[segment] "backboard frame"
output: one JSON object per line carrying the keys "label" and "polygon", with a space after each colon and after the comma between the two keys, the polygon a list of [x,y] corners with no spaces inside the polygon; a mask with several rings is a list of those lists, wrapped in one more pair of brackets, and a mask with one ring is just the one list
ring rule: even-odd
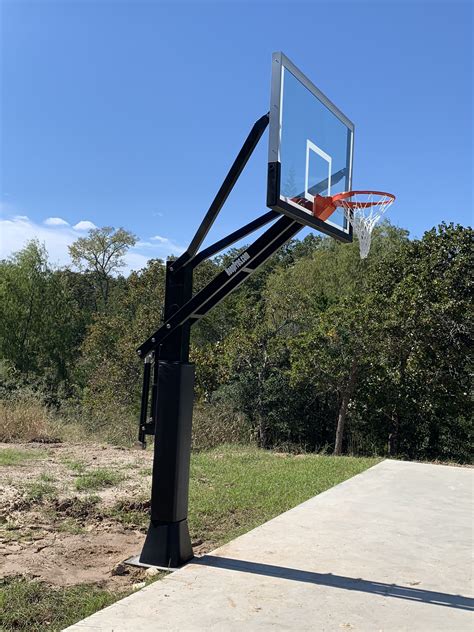
{"label": "backboard frame", "polygon": [[352,162],[354,142],[354,125],[304,74],[281,52],[274,52],[272,58],[271,95],[269,117],[269,143],[267,189],[267,206],[271,209],[292,217],[303,224],[322,232],[342,242],[349,243],[353,240],[352,226],[346,222],[344,229],[335,226],[312,215],[283,200],[280,194],[281,166],[280,157],[282,96],[282,68],[287,69],[305,87],[336,117],[351,131],[348,149],[349,159],[348,190],[352,189]]}

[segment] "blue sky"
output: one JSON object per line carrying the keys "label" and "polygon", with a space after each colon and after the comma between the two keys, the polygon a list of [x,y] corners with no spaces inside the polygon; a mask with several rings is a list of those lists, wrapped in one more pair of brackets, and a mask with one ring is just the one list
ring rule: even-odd
{"label": "blue sky", "polygon": [[[19,0],[1,4],[1,191],[2,229],[0,256],[6,256],[34,235],[45,241],[53,261],[65,264],[68,244],[92,225],[122,226],[135,232],[142,243],[128,256],[128,268],[142,267],[147,258],[179,253],[188,243],[254,121],[269,109],[271,53],[281,49],[356,125],[353,187],[389,190],[398,196],[389,218],[416,237],[443,220],[472,224],[472,2],[464,2],[214,2],[67,2],[26,2]],[[218,238],[265,211],[267,143],[265,135],[217,222],[210,239]]]}

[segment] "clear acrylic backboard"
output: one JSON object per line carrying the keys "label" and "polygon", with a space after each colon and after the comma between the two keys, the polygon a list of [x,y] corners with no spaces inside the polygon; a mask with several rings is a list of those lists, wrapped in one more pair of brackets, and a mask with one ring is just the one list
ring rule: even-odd
{"label": "clear acrylic backboard", "polygon": [[326,219],[315,217],[313,213],[313,200],[316,195],[330,196],[352,189],[352,172],[354,125],[306,76],[302,74],[282,52],[272,54],[272,64],[267,203],[269,207],[292,217],[304,224],[317,229],[342,241],[352,242],[352,230],[344,215],[343,209],[338,208]]}

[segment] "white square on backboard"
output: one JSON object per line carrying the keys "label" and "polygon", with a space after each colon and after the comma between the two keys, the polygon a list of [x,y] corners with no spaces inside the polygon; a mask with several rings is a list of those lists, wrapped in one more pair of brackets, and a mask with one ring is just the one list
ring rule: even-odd
{"label": "white square on backboard", "polygon": [[328,166],[327,189],[325,193],[326,197],[330,195],[331,187],[332,159],[330,155],[325,152],[314,143],[307,138],[306,145],[306,155],[305,178],[305,197],[312,202],[314,201],[314,196],[309,192],[310,186],[309,182],[310,160],[311,152],[313,152],[325,161],[326,161]]}

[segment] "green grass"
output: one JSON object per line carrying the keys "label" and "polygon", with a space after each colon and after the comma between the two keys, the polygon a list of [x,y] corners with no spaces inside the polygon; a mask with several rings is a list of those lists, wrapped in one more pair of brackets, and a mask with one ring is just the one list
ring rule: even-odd
{"label": "green grass", "polygon": [[2,525],[1,532],[1,537],[4,543],[13,542],[20,540],[20,531],[21,527],[18,524],[11,522]]}
{"label": "green grass", "polygon": [[64,458],[62,461],[70,470],[76,474],[80,475],[84,474],[86,470],[86,466],[83,462],[79,461],[72,460],[68,458]]}
{"label": "green grass", "polygon": [[79,524],[77,520],[71,517],[67,517],[59,522],[58,529],[59,532],[67,533],[75,535],[85,533],[85,529]]}
{"label": "green grass", "polygon": [[147,502],[150,498],[137,498],[131,501],[127,499],[122,499],[117,501],[114,506],[103,511],[104,516],[116,521],[127,527],[132,528],[140,527],[144,528],[148,525],[149,519],[149,503]]}
{"label": "green grass", "polygon": [[39,480],[46,483],[52,483],[56,482],[56,481],[55,477],[47,473],[43,473],[39,476]]}
{"label": "green grass", "polygon": [[40,582],[15,578],[3,581],[0,585],[0,630],[9,631],[20,631],[39,632],[44,630],[59,631],[85,617],[111,604],[126,594],[112,593],[94,586],[82,585],[59,589],[54,589]]}
{"label": "green grass", "polygon": [[123,526],[131,528],[145,528],[149,521],[148,512],[142,512],[144,511],[124,509],[119,503],[105,513],[106,516],[122,524]]}
{"label": "green grass", "polygon": [[117,472],[113,470],[105,468],[97,468],[78,476],[75,482],[75,486],[78,491],[83,491],[98,490],[118,484],[126,478],[123,473]]}
{"label": "green grass", "polygon": [[139,469],[140,466],[138,464],[134,463],[129,463],[119,466],[124,470],[135,470]]}
{"label": "green grass", "polygon": [[0,466],[10,466],[21,465],[32,459],[42,458],[46,456],[46,452],[42,450],[23,450],[15,448],[2,448],[0,451]]}
{"label": "green grass", "polygon": [[28,502],[35,503],[41,503],[45,500],[54,498],[57,493],[56,487],[49,483],[40,480],[33,482],[29,483],[25,483],[23,487],[25,494],[25,498]]}
{"label": "green grass", "polygon": [[[193,539],[199,538],[215,546],[222,544],[308,499],[363,471],[381,460],[374,458],[334,457],[310,454],[302,455],[283,455],[250,447],[226,446],[193,454],[191,465],[189,516],[190,531]],[[124,525],[146,527],[149,521],[148,510],[140,507],[140,499],[128,499],[134,502],[127,502],[122,499],[106,514]]]}
{"label": "green grass", "polygon": [[247,447],[226,446],[193,455],[191,469],[189,525],[193,538],[200,538],[218,545],[238,536],[306,500],[363,471],[381,460],[374,458],[335,457],[311,454],[301,455],[280,455],[276,453]]}

